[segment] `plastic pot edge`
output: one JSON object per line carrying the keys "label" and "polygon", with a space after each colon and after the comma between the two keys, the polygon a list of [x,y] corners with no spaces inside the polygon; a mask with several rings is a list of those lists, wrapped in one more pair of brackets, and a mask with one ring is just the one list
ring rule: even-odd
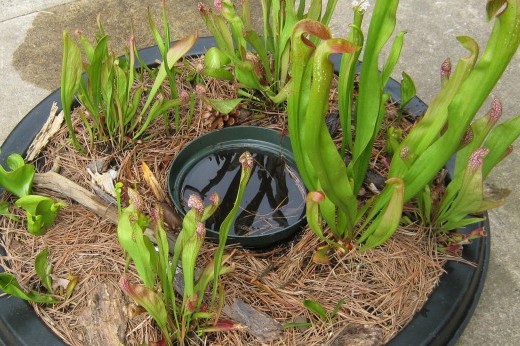
{"label": "plastic pot edge", "polygon": [[[292,168],[296,171],[296,166],[288,138],[269,128],[254,126],[234,126],[210,132],[201,136],[185,145],[172,161],[168,169],[167,187],[170,198],[180,214],[184,215],[180,193],[181,180],[194,165],[194,162],[223,149],[240,147],[259,148],[267,152],[280,153]],[[303,210],[298,220],[289,226],[272,233],[245,237],[229,235],[227,244],[237,243],[246,248],[259,250],[269,248],[289,239],[302,229],[305,221],[305,214]],[[207,229],[207,238],[218,243],[218,231]],[[304,204],[305,196],[302,196],[302,207]]]}

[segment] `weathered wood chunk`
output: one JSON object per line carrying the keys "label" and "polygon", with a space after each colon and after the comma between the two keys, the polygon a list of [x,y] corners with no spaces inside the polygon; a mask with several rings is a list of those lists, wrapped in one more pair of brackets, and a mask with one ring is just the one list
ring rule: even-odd
{"label": "weathered wood chunk", "polygon": [[87,339],[86,344],[94,346],[119,345],[124,345],[128,319],[125,310],[125,300],[121,290],[113,286],[101,283],[93,290],[88,298],[87,306],[78,319],[78,323],[84,327],[87,331],[85,335]]}
{"label": "weathered wood chunk", "polygon": [[232,305],[227,305],[223,308],[223,312],[229,317],[239,323],[247,327],[247,331],[262,342],[271,342],[279,339],[283,328],[281,324],[264,313],[254,308],[240,299],[235,299]]}

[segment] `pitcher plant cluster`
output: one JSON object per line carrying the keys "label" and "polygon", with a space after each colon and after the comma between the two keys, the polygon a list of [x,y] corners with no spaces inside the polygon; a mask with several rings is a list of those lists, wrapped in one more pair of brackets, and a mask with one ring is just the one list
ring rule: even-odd
{"label": "pitcher plant cluster", "polygon": [[207,27],[215,38],[218,46],[209,49],[205,56],[205,74],[218,78],[236,81],[241,88],[240,92],[245,96],[254,97],[254,90],[262,94],[265,99],[278,103],[283,102],[291,91],[290,74],[290,67],[294,62],[290,54],[291,36],[296,23],[305,18],[315,20],[327,26],[336,6],[337,0],[328,1],[324,12],[321,0],[301,1],[297,5],[295,1],[267,0],[261,0],[263,25],[263,32],[259,33],[252,28],[251,17],[250,0],[240,1],[240,11],[236,7],[234,2],[230,0],[216,0],[212,9],[199,2],[198,9]]}
{"label": "pitcher plant cluster", "polygon": [[[182,227],[174,245],[171,249],[166,232],[163,227],[162,213],[160,207],[153,210],[152,215],[147,216],[142,212],[143,201],[136,191],[128,188],[129,204],[125,209],[121,205],[122,184],[118,183],[116,191],[119,205],[119,217],[117,231],[119,242],[134,266],[143,284],[132,284],[127,276],[120,278],[120,285],[123,291],[152,317],[162,332],[164,342],[171,346],[175,340],[182,345],[189,332],[200,334],[211,331],[226,331],[240,329],[241,325],[229,320],[220,318],[219,313],[223,300],[223,292],[219,282],[220,276],[232,272],[234,267],[230,262],[231,254],[223,254],[228,235],[239,210],[240,204],[253,167],[253,158],[249,152],[244,152],[239,159],[242,166],[238,190],[234,206],[221,224],[219,231],[219,245],[212,260],[199,275],[196,269],[200,251],[204,243],[206,231],[205,222],[218,209],[221,199],[215,192],[210,198],[210,204],[206,206],[198,195],[191,195],[186,202],[190,209],[183,218]],[[156,247],[145,233],[148,227],[152,229]],[[179,280],[184,284],[175,292],[173,282]],[[208,298],[204,300],[205,294],[211,284],[212,290]]]}
{"label": "pitcher plant cluster", "polygon": [[[80,114],[82,125],[90,146],[97,142],[110,142],[115,148],[120,148],[139,139],[154,120],[163,115],[166,127],[169,127],[168,113],[172,108],[175,112],[175,127],[179,127],[178,105],[188,102],[187,97],[181,98],[176,87],[173,65],[187,53],[197,39],[197,35],[192,35],[178,41],[174,47],[170,48],[169,26],[165,22],[164,39],[150,18],[150,26],[163,60],[159,68],[152,70],[143,65],[136,49],[134,37],[130,37],[125,57],[117,57],[109,46],[109,37],[105,33],[98,16],[98,26],[99,30],[93,44],[79,31],[75,33],[81,45],[76,44],[67,32],[63,32],[63,56],[61,86],[61,98],[66,122],[72,144],[79,150],[83,150],[78,140],[71,118],[71,107],[75,98],[87,111]],[[143,81],[145,71],[154,77],[153,85],[149,87]],[[143,98],[147,99],[144,105],[140,105]],[[163,7],[163,17],[167,14]],[[162,83],[167,79],[169,83]],[[169,85],[169,91],[165,90]]]}
{"label": "pitcher plant cluster", "polygon": [[[310,192],[307,198],[307,216],[309,224],[315,233],[331,247],[347,249],[353,246],[366,250],[382,244],[394,234],[401,221],[404,204],[413,199],[417,199],[423,221],[441,233],[475,222],[479,218],[467,216],[501,205],[502,200],[490,200],[484,195],[483,182],[490,172],[511,150],[510,146],[520,134],[520,116],[498,124],[502,109],[499,101],[494,99],[490,110],[484,118],[475,119],[476,114],[486,100],[520,44],[520,0],[487,1],[487,17],[495,22],[486,46],[481,55],[478,44],[471,37],[461,36],[456,39],[470,52],[453,67],[450,60],[444,61],[441,71],[442,88],[425,113],[414,125],[408,134],[396,143],[390,163],[386,185],[381,193],[362,205],[357,198],[368,169],[374,144],[385,117],[385,103],[390,97],[384,88],[399,56],[403,43],[404,31],[396,35],[382,69],[378,65],[382,50],[394,32],[398,1],[375,1],[371,22],[366,35],[360,30],[367,1],[353,1],[354,20],[346,39],[332,37],[328,28],[320,22],[306,19],[297,23],[292,33],[291,60],[292,92],[288,98],[288,116],[289,132],[300,174]],[[329,96],[334,69],[329,57],[333,53],[343,54],[339,74],[339,113],[343,134],[342,148],[338,150],[327,129],[325,119],[329,103]],[[451,181],[443,194],[434,196],[431,185],[438,173],[455,154],[457,159]],[[363,62],[359,76],[358,94],[353,96],[355,64],[363,48]],[[353,159],[346,165],[343,158],[347,151]],[[326,222],[331,236],[324,229],[322,219]]]}
{"label": "pitcher plant cluster", "polygon": [[[8,156],[6,161],[8,170],[0,165],[0,193],[2,188],[17,198],[14,203],[14,207],[19,209],[25,213],[25,222],[17,217],[10,204],[5,200],[0,200],[0,215],[20,224],[24,223],[27,231],[36,236],[44,235],[54,222],[60,209],[66,206],[64,202],[55,200],[49,197],[33,193],[32,189],[35,172],[35,165],[26,163],[21,155],[15,153]],[[77,277],[70,275],[65,286],[60,288],[53,281],[52,265],[49,261],[49,250],[46,248],[37,255],[35,261],[35,271],[47,293],[43,293],[32,290],[26,292],[13,275],[5,272],[0,272],[0,289],[4,292],[11,295],[31,302],[52,304],[58,302],[62,299],[67,300],[72,293],[77,282]]]}

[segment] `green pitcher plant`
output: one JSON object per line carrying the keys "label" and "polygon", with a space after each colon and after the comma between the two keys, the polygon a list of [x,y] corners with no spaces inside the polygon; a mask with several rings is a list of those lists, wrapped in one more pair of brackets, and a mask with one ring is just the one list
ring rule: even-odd
{"label": "green pitcher plant", "polygon": [[[149,91],[142,83],[135,83],[143,76],[136,68],[136,59],[140,60],[133,35],[129,38],[127,55],[122,58],[116,57],[109,47],[109,37],[105,33],[98,17],[98,32],[94,43],[89,42],[80,31],[75,31],[81,46],[75,43],[67,32],[62,33],[64,46],[61,85],[61,98],[70,139],[77,150],[82,150],[71,118],[71,108],[75,97],[87,110],[87,114],[80,114],[83,126],[88,136],[90,145],[98,141],[109,141],[114,147],[121,148],[128,143],[139,139],[155,119],[187,101],[183,98],[178,97],[173,70],[173,65],[189,51],[197,39],[197,33],[177,41],[170,49],[169,40],[168,24],[164,22],[165,38],[163,39],[150,18],[150,24],[154,37],[158,42],[161,53],[164,59],[158,69],[152,86]],[[173,98],[166,98],[161,91],[162,83],[168,78]],[[177,110],[174,124],[178,127],[180,121]],[[145,105],[140,105],[141,97],[147,95]],[[86,59],[85,64],[82,59],[82,52]],[[163,19],[167,15],[163,11]],[[84,72],[85,78],[81,77]]]}
{"label": "green pitcher plant", "polygon": [[[35,168],[34,164],[26,163],[21,154],[13,153],[7,157],[6,161],[9,171],[0,165],[0,187],[6,190],[19,198],[14,202],[15,206],[24,209],[26,216],[27,230],[34,235],[43,235],[53,223],[60,209],[66,205],[61,201],[56,201],[50,197],[32,194],[32,187],[35,174]],[[9,203],[3,200],[0,204],[0,215],[4,215],[8,218],[14,221],[20,221],[9,210]]]}
{"label": "green pitcher plant", "polygon": [[[476,115],[520,45],[520,0],[488,0],[486,7],[488,18],[496,23],[480,58],[478,44],[471,37],[463,36],[456,38],[470,54],[460,59],[453,70],[449,58],[441,66],[441,89],[425,113],[415,124],[405,137],[396,129],[389,129],[387,147],[392,155],[385,188],[364,204],[360,203],[357,198],[367,173],[374,143],[378,136],[385,117],[385,103],[391,98],[384,88],[398,60],[404,40],[404,32],[397,33],[381,70],[378,64],[381,52],[393,34],[396,22],[397,0],[375,1],[367,36],[360,29],[368,1],[353,1],[354,20],[346,39],[332,37],[327,27],[318,21],[307,19],[298,22],[292,31],[291,52],[292,67],[291,74],[292,91],[288,98],[288,123],[291,142],[297,165],[304,183],[310,192],[307,198],[307,216],[309,224],[318,237],[327,243],[325,250],[321,249],[320,255],[327,255],[327,249],[333,247],[347,250],[356,247],[363,251],[382,244],[395,232],[401,221],[404,204],[413,199],[417,202],[423,221],[432,225],[440,233],[478,221],[480,217],[467,217],[502,204],[503,199],[493,200],[484,195],[483,182],[493,168],[510,152],[512,143],[520,136],[520,115],[498,124],[502,109],[499,100],[493,100],[491,109],[485,117],[475,120]],[[325,125],[325,115],[328,111],[333,65],[329,58],[330,53],[343,53],[338,79],[340,121],[343,134],[341,149],[337,148]],[[430,186],[442,169],[455,154],[456,162],[451,181],[441,196],[433,196]],[[403,103],[409,102],[415,92],[415,87],[409,76],[403,73]],[[363,62],[359,75],[358,94],[354,96],[354,82],[357,60],[363,48]],[[326,233],[322,220],[326,222],[331,234]],[[343,158],[348,153],[351,159],[346,165]]]}
{"label": "green pitcher plant", "polygon": [[[297,4],[295,0],[262,0],[263,33],[259,34],[251,27],[251,13],[249,0],[240,1],[241,6],[237,6],[237,1],[225,0],[215,0],[213,10],[199,2],[198,9],[207,27],[215,38],[217,46],[209,50],[205,56],[205,71],[206,75],[222,79],[235,80],[244,88],[256,90],[275,103],[284,102],[290,89],[291,37],[293,28],[299,20],[307,18],[319,21],[327,26],[336,6],[337,0],[327,1],[324,12],[322,6],[322,0],[301,1]],[[254,96],[244,90],[240,91],[246,96]],[[256,54],[249,51],[250,46]]]}
{"label": "green pitcher plant", "polygon": [[[154,22],[149,7],[147,16],[149,27],[156,43],[163,62],[164,66],[171,66],[168,61],[170,58],[168,53],[170,49],[171,43],[170,27],[168,19],[168,14],[166,8],[166,0],[163,0],[161,6],[161,12],[162,36]],[[169,87],[170,87],[171,99],[179,99],[179,93],[175,77],[175,68],[166,68],[165,70]],[[180,126],[180,112],[179,105],[173,105],[175,130],[178,130]],[[167,113],[163,111],[163,117],[166,129],[170,129]],[[147,66],[143,61],[139,60],[141,66]],[[138,59],[140,54],[135,54]]]}
{"label": "green pitcher plant", "polygon": [[26,211],[27,231],[35,235],[43,235],[54,222],[60,209],[66,205],[64,202],[58,201],[46,196],[34,195],[26,195],[16,200],[15,205]]}
{"label": "green pitcher plant", "polygon": [[[136,191],[128,188],[129,204],[125,209],[121,205],[122,183],[116,183],[116,195],[118,203],[119,216],[117,230],[119,242],[132,262],[143,284],[133,284],[126,275],[120,278],[120,288],[152,317],[162,332],[164,340],[168,345],[173,345],[175,340],[182,345],[189,332],[227,331],[242,327],[234,322],[220,319],[218,309],[213,309],[221,276],[234,270],[233,264],[228,264],[232,255],[224,254],[224,249],[228,235],[236,217],[244,192],[252,171],[253,159],[251,153],[245,152],[239,158],[242,167],[240,180],[235,204],[220,226],[219,233],[219,245],[212,260],[206,266],[200,275],[197,275],[196,265],[206,234],[205,221],[215,213],[221,202],[220,197],[215,193],[209,197],[210,202],[207,206],[198,195],[190,195],[186,203],[190,209],[183,218],[182,228],[171,250],[164,227],[160,208],[155,208],[150,217],[143,213],[143,200]],[[174,278],[181,271],[184,285],[181,297],[177,297],[173,286]],[[214,287],[208,310],[203,307],[204,296],[210,284]],[[148,226],[153,230],[156,247],[145,233]]]}
{"label": "green pitcher plant", "polygon": [[7,170],[0,164],[0,186],[20,198],[31,193],[35,170],[34,165],[25,163],[23,157],[16,153],[9,155],[6,161],[7,166],[9,170]]}

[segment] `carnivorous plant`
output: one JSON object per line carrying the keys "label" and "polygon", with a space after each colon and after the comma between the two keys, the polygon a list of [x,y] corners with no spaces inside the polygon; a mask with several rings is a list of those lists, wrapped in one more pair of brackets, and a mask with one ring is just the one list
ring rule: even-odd
{"label": "carnivorous plant", "polygon": [[[0,164],[0,187],[19,197],[15,202],[15,206],[19,207],[25,210],[27,219],[27,230],[34,235],[43,235],[46,231],[53,223],[61,207],[66,206],[63,202],[55,200],[49,197],[31,194],[33,181],[35,174],[35,168],[33,164],[26,163],[21,155],[14,153],[7,157],[7,165],[10,170],[6,170]],[[5,215],[14,220],[18,219],[9,213],[7,201],[2,204],[2,215]]]}
{"label": "carnivorous plant", "polygon": [[[217,209],[220,203],[220,198],[216,193],[211,196],[209,205],[205,205],[199,196],[191,195],[186,203],[190,209],[183,218],[182,227],[172,250],[169,245],[163,223],[160,209],[156,209],[150,219],[141,210],[143,203],[138,193],[129,188],[130,204],[125,208],[120,207],[117,231],[120,244],[134,264],[138,274],[144,285],[132,284],[125,275],[120,280],[120,285],[123,291],[146,310],[155,321],[163,333],[163,337],[167,344],[172,345],[174,339],[181,344],[190,331],[200,332],[237,329],[239,325],[231,322],[222,323],[213,305],[219,288],[219,277],[234,270],[233,265],[226,265],[230,259],[230,255],[224,255],[224,248],[228,234],[239,209],[243,194],[251,173],[253,161],[250,153],[244,152],[240,158],[242,169],[235,205],[222,223],[219,232],[219,245],[213,259],[199,275],[197,275],[196,264],[206,233],[205,222]],[[209,311],[202,308],[204,296],[210,283],[214,286]],[[179,301],[172,284],[179,277],[178,272],[182,272],[183,286]],[[153,229],[157,250],[145,233],[145,229],[149,226]],[[121,201],[121,183],[116,186],[117,200]],[[173,257],[170,258],[170,253],[173,249]]]}
{"label": "carnivorous plant", "polygon": [[[378,65],[381,52],[394,31],[399,0],[375,1],[372,17],[366,37],[361,30],[361,23],[369,1],[353,1],[354,17],[347,39],[333,38],[326,26],[314,20],[305,19],[297,23],[292,33],[291,60],[292,91],[288,98],[288,120],[290,137],[297,164],[303,180],[310,192],[307,198],[307,217],[312,230],[332,247],[347,249],[357,245],[363,251],[384,243],[395,231],[400,223],[404,204],[415,198],[424,215],[440,233],[476,221],[466,216],[500,205],[501,201],[487,200],[483,193],[482,183],[491,170],[509,151],[511,145],[520,134],[520,115],[500,124],[496,124],[502,111],[498,101],[492,101],[492,108],[484,118],[475,120],[476,115],[520,45],[520,0],[489,0],[486,7],[488,18],[494,20],[494,28],[480,57],[478,44],[468,36],[461,36],[457,38],[470,55],[460,59],[452,72],[449,61],[444,63],[441,70],[442,88],[425,113],[402,140],[395,136],[386,184],[383,191],[362,205],[357,198],[368,170],[374,144],[385,117],[385,104],[390,97],[384,88],[397,62],[403,44],[404,32],[397,33],[382,69]],[[334,68],[328,56],[332,53],[343,53],[339,72],[339,110],[343,135],[341,150],[337,148],[328,131],[324,119],[329,107],[329,95]],[[457,155],[453,178],[437,205],[432,202],[429,187],[439,172],[453,155]],[[364,49],[357,96],[353,94],[355,65],[362,48]],[[409,93],[414,91],[408,80],[404,102],[409,101]],[[333,237],[327,235],[321,221],[323,217]],[[347,151],[351,158],[348,164],[343,163]]]}
{"label": "carnivorous plant", "polygon": [[[290,81],[289,70],[292,63],[290,53],[292,29],[299,20],[307,18],[315,20],[327,25],[330,20],[338,0],[327,1],[324,12],[322,8],[322,0],[300,1],[297,5],[295,0],[288,1],[276,0],[262,0],[263,33],[259,34],[252,28],[251,19],[250,0],[240,1],[240,9],[235,1],[227,0],[216,0],[214,11],[199,2],[198,9],[207,27],[215,38],[217,46],[209,50],[205,56],[205,73],[210,76],[230,80],[234,78],[243,88],[257,90],[275,103],[279,103],[285,100],[290,89]],[[257,54],[252,54],[249,50],[250,45]],[[253,96],[246,91],[241,91],[247,96]]]}
{"label": "carnivorous plant", "polygon": [[[81,50],[65,31],[63,34],[64,45],[61,86],[61,98],[70,138],[77,149],[81,149],[71,117],[71,108],[76,92],[78,101],[86,108],[88,113],[81,115],[83,127],[88,134],[91,144],[95,141],[109,141],[116,147],[122,148],[126,143],[137,140],[146,130],[152,121],[172,108],[176,107],[185,101],[181,98],[166,99],[160,91],[163,82],[167,76],[170,84],[176,83],[172,70],[174,64],[188,52],[198,38],[195,34],[180,40],[171,48],[164,43],[154,24],[150,22],[154,36],[158,40],[164,59],[157,71],[153,85],[148,91],[145,104],[140,106],[141,97],[147,93],[144,85],[135,85],[136,78],[141,76],[136,69],[136,60],[137,52],[133,36],[130,38],[126,57],[118,58],[109,50],[108,39],[98,18],[98,35],[93,45],[77,30],[77,35],[87,61],[84,65],[81,56]],[[178,96],[175,85],[170,85],[173,97]],[[165,40],[169,38],[169,32],[166,28]],[[81,78],[81,73],[85,73],[85,78]],[[178,116],[174,123],[178,124]]]}

